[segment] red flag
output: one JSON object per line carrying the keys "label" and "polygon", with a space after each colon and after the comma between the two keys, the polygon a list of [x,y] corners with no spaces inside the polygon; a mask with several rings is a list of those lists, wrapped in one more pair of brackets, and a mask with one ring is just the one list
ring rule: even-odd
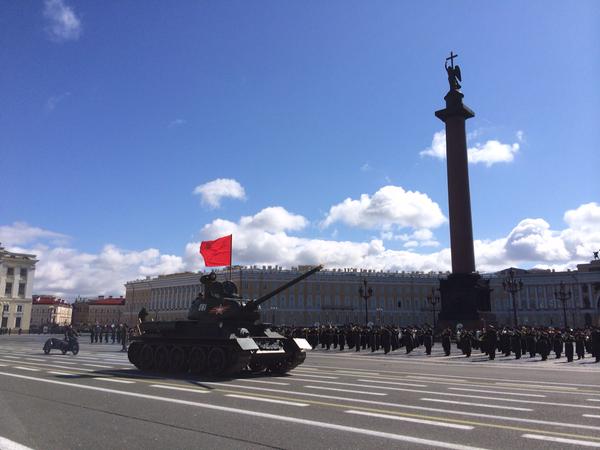
{"label": "red flag", "polygon": [[232,235],[228,235],[212,241],[202,241],[200,247],[200,253],[203,257],[205,262],[205,266],[231,266],[232,242]]}

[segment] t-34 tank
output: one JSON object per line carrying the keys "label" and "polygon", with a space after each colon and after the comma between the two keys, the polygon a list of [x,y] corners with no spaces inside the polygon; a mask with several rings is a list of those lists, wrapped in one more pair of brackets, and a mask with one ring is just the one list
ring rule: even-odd
{"label": "t-34 tank", "polygon": [[129,361],[142,371],[187,372],[217,376],[229,375],[246,370],[253,372],[285,373],[304,362],[306,355],[305,350],[312,348],[304,338],[288,338],[272,330],[269,324],[261,323],[259,306],[276,295],[321,270],[323,266],[319,265],[276,289],[254,300],[244,299],[238,295],[236,285],[230,281],[219,282],[214,272],[201,277],[203,292],[193,301],[188,313],[188,321],[142,321],[139,326],[139,334],[131,338],[128,353]]}

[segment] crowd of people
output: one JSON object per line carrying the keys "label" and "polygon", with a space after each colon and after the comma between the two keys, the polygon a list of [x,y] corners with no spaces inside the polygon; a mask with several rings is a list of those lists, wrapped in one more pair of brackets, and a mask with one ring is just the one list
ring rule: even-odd
{"label": "crowd of people", "polygon": [[111,324],[101,325],[97,324],[94,326],[90,327],[90,344],[101,343],[109,343],[109,339],[112,344],[122,344],[122,350],[125,352],[131,330],[126,324]]}
{"label": "crowd of people", "polygon": [[506,357],[513,355],[517,360],[524,356],[532,358],[539,356],[546,361],[552,352],[557,359],[565,356],[568,362],[584,358],[589,354],[600,363],[600,327],[589,327],[582,329],[563,329],[548,327],[533,327],[529,326],[497,328],[491,325],[483,329],[469,330],[461,327],[455,331],[450,328],[443,329],[438,335],[430,325],[402,327],[392,326],[371,326],[349,325],[341,326],[325,325],[317,327],[280,327],[279,331],[287,336],[306,338],[313,349],[319,346],[323,349],[344,351],[346,349],[357,352],[364,351],[374,352],[382,349],[385,354],[402,349],[408,354],[417,348],[423,346],[427,355],[431,355],[433,347],[436,341],[441,343],[445,355],[450,357],[453,341],[464,356],[470,357],[473,350],[478,350],[493,360],[498,352]]}

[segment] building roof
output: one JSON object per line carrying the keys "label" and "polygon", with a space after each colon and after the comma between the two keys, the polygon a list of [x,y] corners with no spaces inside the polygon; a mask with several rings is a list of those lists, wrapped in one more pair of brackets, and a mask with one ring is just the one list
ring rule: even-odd
{"label": "building roof", "polygon": [[101,305],[105,306],[116,305],[124,305],[125,303],[125,298],[120,297],[118,298],[101,298],[94,300],[90,300],[89,303],[91,305]]}
{"label": "building roof", "polygon": [[72,306],[64,300],[51,295],[34,295],[32,298],[32,305],[59,305],[67,308],[71,308]]}

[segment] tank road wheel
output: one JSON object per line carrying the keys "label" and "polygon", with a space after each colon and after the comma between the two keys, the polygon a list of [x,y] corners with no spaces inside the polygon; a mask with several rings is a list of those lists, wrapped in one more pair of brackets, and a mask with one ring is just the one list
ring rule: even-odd
{"label": "tank road wheel", "polygon": [[169,357],[169,369],[173,372],[185,372],[187,367],[186,364],[185,352],[183,348],[179,346],[173,346],[170,352]]}
{"label": "tank road wheel", "polygon": [[290,370],[288,363],[286,360],[279,360],[269,365],[268,370],[271,374],[278,375],[282,375],[286,373]]}
{"label": "tank road wheel", "polygon": [[251,372],[256,374],[265,371],[266,367],[266,365],[258,361],[252,361],[248,364],[248,368]]}
{"label": "tank road wheel", "polygon": [[169,352],[166,346],[160,344],[154,353],[154,365],[155,369],[162,372],[166,372],[169,368]]}
{"label": "tank road wheel", "polygon": [[208,369],[209,373],[214,376],[218,376],[224,372],[227,364],[227,360],[225,351],[219,347],[215,347],[210,350],[207,360]]}
{"label": "tank road wheel", "polygon": [[138,342],[133,342],[135,343],[130,344],[128,348],[128,358],[130,362],[131,363],[138,368],[139,368],[139,362],[140,358],[141,346]]}
{"label": "tank road wheel", "polygon": [[154,364],[154,350],[151,345],[145,344],[142,348],[140,353],[139,364],[140,369],[144,371],[148,371],[152,369]]}
{"label": "tank road wheel", "polygon": [[207,359],[206,357],[206,353],[203,348],[199,347],[193,347],[190,354],[189,359],[189,368],[192,373],[196,374],[200,374],[204,372],[206,368],[206,363]]}

